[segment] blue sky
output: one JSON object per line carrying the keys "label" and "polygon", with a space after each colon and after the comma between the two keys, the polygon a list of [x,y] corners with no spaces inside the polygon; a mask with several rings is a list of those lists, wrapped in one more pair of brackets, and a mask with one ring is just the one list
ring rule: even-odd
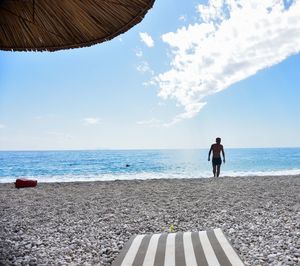
{"label": "blue sky", "polygon": [[141,23],[111,41],[85,48],[48,53],[0,52],[0,150],[96,149],[183,148],[207,148],[217,136],[221,136],[225,147],[300,147],[300,103],[300,74],[300,6],[299,1],[263,1],[239,1],[234,4],[229,1],[187,1],[156,0],[155,4]]}

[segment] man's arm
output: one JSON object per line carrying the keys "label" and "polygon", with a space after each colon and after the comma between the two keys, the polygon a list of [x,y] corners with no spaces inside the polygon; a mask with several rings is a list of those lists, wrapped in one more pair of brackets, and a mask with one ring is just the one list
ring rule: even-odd
{"label": "man's arm", "polygon": [[223,163],[225,163],[225,154],[223,146],[222,147],[222,151],[223,159]]}
{"label": "man's arm", "polygon": [[212,144],[208,154],[208,161],[210,161],[211,152],[212,152],[213,145]]}

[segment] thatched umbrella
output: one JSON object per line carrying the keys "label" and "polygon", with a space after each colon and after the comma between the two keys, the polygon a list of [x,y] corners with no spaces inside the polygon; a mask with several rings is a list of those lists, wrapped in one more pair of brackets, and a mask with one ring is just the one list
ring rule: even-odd
{"label": "thatched umbrella", "polygon": [[0,50],[28,51],[54,51],[64,49],[88,46],[109,40],[126,31],[141,21],[147,12],[152,6],[155,0],[0,0]]}

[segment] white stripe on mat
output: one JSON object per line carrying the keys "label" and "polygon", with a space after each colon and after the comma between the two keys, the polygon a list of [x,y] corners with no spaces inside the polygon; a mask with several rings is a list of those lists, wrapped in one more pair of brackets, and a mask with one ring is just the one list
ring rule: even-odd
{"label": "white stripe on mat", "polygon": [[232,265],[238,266],[242,266],[244,265],[228,241],[224,235],[221,229],[214,229],[215,235],[223,249],[225,253]]}
{"label": "white stripe on mat", "polygon": [[131,266],[134,260],[139,248],[143,238],[146,235],[137,235],[133,241],[128,251],[125,256],[121,265],[122,266]]}
{"label": "white stripe on mat", "polygon": [[153,234],[151,238],[149,244],[145,257],[144,261],[143,266],[153,266],[154,264],[155,257],[157,249],[158,241],[161,234]]}
{"label": "white stripe on mat", "polygon": [[175,266],[175,239],[176,233],[169,233],[167,237],[166,244],[165,258],[164,265],[173,266]]}
{"label": "white stripe on mat", "polygon": [[194,251],[194,249],[191,236],[191,232],[187,232],[183,234],[184,253],[185,255],[186,266],[197,266],[197,263]]}
{"label": "white stripe on mat", "polygon": [[206,231],[200,231],[199,234],[200,241],[206,258],[207,262],[209,266],[220,266],[220,265],[216,256],[214,252],[210,242],[207,235]]}

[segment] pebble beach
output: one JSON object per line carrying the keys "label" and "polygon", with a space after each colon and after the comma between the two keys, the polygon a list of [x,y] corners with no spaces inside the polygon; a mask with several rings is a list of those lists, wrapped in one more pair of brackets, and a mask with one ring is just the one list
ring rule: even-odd
{"label": "pebble beach", "polygon": [[246,265],[300,265],[300,176],[274,176],[254,177],[235,177],[184,179],[155,179],[147,180],[51,183],[40,183],[34,188],[15,189],[12,183],[0,184],[0,265],[110,265],[130,237],[135,234],[168,232],[171,225],[175,232],[196,231],[221,228]]}

